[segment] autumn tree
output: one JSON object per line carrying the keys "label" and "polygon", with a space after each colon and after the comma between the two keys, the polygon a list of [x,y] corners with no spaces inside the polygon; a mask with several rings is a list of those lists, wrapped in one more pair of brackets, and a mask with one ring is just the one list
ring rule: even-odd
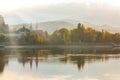
{"label": "autumn tree", "polygon": [[88,27],[87,29],[86,27],[84,38],[84,42],[96,42],[96,39],[97,35],[95,30],[90,27]]}

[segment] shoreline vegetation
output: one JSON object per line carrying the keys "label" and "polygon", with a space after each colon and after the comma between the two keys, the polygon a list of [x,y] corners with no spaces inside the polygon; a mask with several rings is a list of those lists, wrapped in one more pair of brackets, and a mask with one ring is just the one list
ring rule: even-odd
{"label": "shoreline vegetation", "polygon": [[32,31],[31,29],[31,31],[23,26],[23,28],[20,28],[18,31],[14,32],[18,35],[14,37],[9,37],[4,34],[0,34],[0,44],[3,45],[20,45],[18,46],[25,45],[42,45],[40,46],[45,45],[67,45],[71,46],[69,45],[85,46],[94,46],[98,45],[99,46],[103,45],[103,46],[105,45],[110,46],[114,43],[119,44],[120,42],[120,33],[111,33],[105,30],[98,31],[94,29],[91,27],[85,27],[83,24],[79,23],[78,22],[77,28],[76,28],[69,30],[65,28],[60,29],[55,31],[51,34],[48,34],[47,31],[37,30]]}
{"label": "shoreline vegetation", "polygon": [[7,45],[3,48],[19,48],[17,49],[22,48],[31,48],[35,49],[33,48],[37,49],[35,48],[42,49],[46,49],[57,48],[61,48],[65,49],[66,48],[70,49],[79,48],[112,48],[112,45],[109,44],[103,45],[104,44],[100,45],[95,45],[91,44],[93,45]]}

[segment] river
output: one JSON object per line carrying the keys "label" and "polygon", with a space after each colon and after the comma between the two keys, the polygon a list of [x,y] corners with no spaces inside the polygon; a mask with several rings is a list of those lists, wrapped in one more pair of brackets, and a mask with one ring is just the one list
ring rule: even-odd
{"label": "river", "polygon": [[18,48],[6,49],[7,48],[0,49],[0,80],[120,80],[120,49],[110,48],[105,48],[107,47],[103,48],[73,48],[68,49],[60,48],[42,49],[28,48],[29,49],[16,49]]}

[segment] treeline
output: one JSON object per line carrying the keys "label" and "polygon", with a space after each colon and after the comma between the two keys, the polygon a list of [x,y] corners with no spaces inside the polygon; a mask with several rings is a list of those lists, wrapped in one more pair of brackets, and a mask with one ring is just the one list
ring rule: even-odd
{"label": "treeline", "polygon": [[0,33],[0,42],[2,43],[3,42],[7,42],[8,41],[8,37],[3,33]]}
{"label": "treeline", "polygon": [[[73,30],[69,30],[65,28],[64,28],[54,31],[51,35],[46,32],[31,31],[31,32],[26,34],[22,34],[20,37],[15,39],[15,41],[16,39],[18,43],[22,43],[35,44],[73,44],[88,43],[120,43],[120,33],[111,33],[105,30],[98,31],[90,27],[85,27],[83,24],[79,23],[76,28],[72,29]],[[11,40],[4,35],[4,34],[0,34],[0,42],[4,42],[9,40]]]}
{"label": "treeline", "polygon": [[48,40],[49,36],[47,32],[41,32],[43,33],[32,31],[34,32],[31,32],[27,34],[22,34],[18,40],[19,43],[23,43],[34,44],[47,44],[48,42]]}
{"label": "treeline", "polygon": [[72,44],[87,43],[120,43],[120,33],[114,33],[114,34],[104,30],[100,31],[96,31],[96,30],[90,27],[86,27],[82,24],[80,22],[77,26],[77,28],[70,30],[69,30],[65,28],[60,29],[55,31],[50,35],[46,32],[44,32],[41,34],[33,32],[32,32],[28,35],[24,36],[26,35],[23,36],[22,34],[20,41],[21,41],[25,42],[24,41],[34,44]]}

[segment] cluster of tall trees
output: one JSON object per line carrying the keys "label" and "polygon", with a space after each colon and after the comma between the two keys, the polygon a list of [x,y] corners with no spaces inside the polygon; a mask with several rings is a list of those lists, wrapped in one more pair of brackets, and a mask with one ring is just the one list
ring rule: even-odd
{"label": "cluster of tall trees", "polygon": [[[75,28],[71,30],[69,30],[65,28],[60,29],[55,31],[50,35],[46,32],[41,31],[43,32],[34,31],[30,32],[31,33],[21,35],[19,39],[18,38],[18,42],[24,43],[25,41],[25,43],[34,44],[73,44],[88,43],[120,43],[120,33],[111,33],[107,31],[104,30],[98,31],[90,27],[85,27],[83,24],[79,23],[76,28]],[[2,34],[0,34],[0,42],[2,41],[6,41],[6,37]]]}
{"label": "cluster of tall trees", "polygon": [[7,36],[5,34],[1,33],[0,34],[0,42],[7,42],[8,40]]}
{"label": "cluster of tall trees", "polygon": [[36,44],[45,44],[47,41],[48,36],[47,32],[41,32],[43,33],[35,32],[31,32],[27,34],[22,34],[19,39],[19,43],[23,43]]}
{"label": "cluster of tall trees", "polygon": [[82,24],[80,22],[77,26],[77,28],[70,30],[63,28],[59,30],[57,30],[52,34],[50,38],[50,42],[57,44],[72,44],[73,42],[73,44],[77,43],[75,44],[80,43],[120,43],[120,33],[111,33],[107,31],[103,30],[102,31],[98,31],[90,27],[86,27]]}

